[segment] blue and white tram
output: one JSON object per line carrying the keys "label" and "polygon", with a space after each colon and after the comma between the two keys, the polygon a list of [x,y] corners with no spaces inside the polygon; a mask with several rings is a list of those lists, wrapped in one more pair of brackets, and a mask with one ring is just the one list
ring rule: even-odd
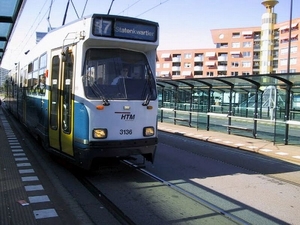
{"label": "blue and white tram", "polygon": [[[66,157],[76,164],[83,168],[89,169],[95,159],[110,157],[126,157],[134,155],[143,155],[146,160],[153,162],[157,143],[157,109],[158,105],[155,76],[156,52],[158,44],[158,23],[134,18],[95,14],[66,25],[49,33],[16,66],[16,70],[9,80],[9,96],[7,102],[10,109],[44,145],[47,149]],[[122,75],[124,67],[127,71],[126,76]],[[119,78],[117,83],[115,77]]]}

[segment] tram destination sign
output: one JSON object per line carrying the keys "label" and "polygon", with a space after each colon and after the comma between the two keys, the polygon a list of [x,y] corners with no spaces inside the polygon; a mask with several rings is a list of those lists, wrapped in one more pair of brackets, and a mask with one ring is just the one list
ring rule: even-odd
{"label": "tram destination sign", "polygon": [[134,40],[138,40],[151,42],[155,42],[157,39],[157,32],[158,26],[156,23],[138,20],[133,20],[104,18],[95,18],[93,25],[93,34],[96,36],[102,36],[116,38],[120,38]]}

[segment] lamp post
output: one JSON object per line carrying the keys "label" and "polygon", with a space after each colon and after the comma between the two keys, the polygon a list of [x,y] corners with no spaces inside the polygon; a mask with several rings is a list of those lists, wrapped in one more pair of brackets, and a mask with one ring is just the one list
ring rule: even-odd
{"label": "lamp post", "polygon": [[293,4],[293,0],[291,0],[290,5],[290,12],[289,27],[289,35],[288,50],[287,66],[287,72],[289,76],[290,70],[290,60],[291,48],[290,50],[291,46],[291,37],[292,21],[292,14]]}
{"label": "lamp post", "polygon": [[[290,110],[291,90],[291,84],[289,84],[287,85],[286,96],[285,115],[285,123],[286,121],[285,128],[285,133],[284,144],[286,145],[288,144],[289,130],[289,124],[287,123],[289,119]],[[293,0],[291,0],[290,5],[290,11],[289,30],[289,35],[288,50],[287,69],[287,77],[289,80],[290,68],[290,63],[291,45],[291,38],[292,20],[292,14],[293,4]]]}

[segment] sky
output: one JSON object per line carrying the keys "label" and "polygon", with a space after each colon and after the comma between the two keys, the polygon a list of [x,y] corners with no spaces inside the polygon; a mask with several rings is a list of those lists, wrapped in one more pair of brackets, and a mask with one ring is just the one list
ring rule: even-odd
{"label": "sky", "polygon": [[[150,0],[87,0],[72,0],[69,6],[66,23],[73,21],[80,17],[94,13],[107,14],[109,10],[111,15],[118,15],[134,17],[158,22],[160,27],[160,42],[158,50],[187,49],[202,49],[215,47],[212,41],[210,30],[214,29],[252,27],[259,27],[261,24],[261,16],[266,11],[265,7],[261,4],[262,0]],[[19,61],[26,51],[35,45],[36,32],[46,32],[49,27],[58,27],[62,25],[65,12],[68,0],[27,0],[24,8],[9,42],[1,64],[3,68],[10,69],[16,61]],[[292,18],[300,18],[300,0],[279,0],[279,2],[275,7],[274,12],[277,13],[277,23],[290,20],[291,4],[293,2]],[[50,12],[51,1],[53,2]]]}

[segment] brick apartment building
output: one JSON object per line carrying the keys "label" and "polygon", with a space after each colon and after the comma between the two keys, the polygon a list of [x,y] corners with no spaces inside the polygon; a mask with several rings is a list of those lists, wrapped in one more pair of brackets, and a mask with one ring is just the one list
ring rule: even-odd
{"label": "brick apartment building", "polygon": [[167,50],[159,50],[157,56],[156,75],[160,78],[182,79],[185,78],[198,78],[210,76],[216,77],[219,76],[233,76],[277,73],[300,72],[300,43],[299,39],[300,33],[300,18],[298,18],[280,23],[276,23],[277,14],[273,12],[274,6],[279,2],[270,0],[261,2],[266,7],[266,11],[262,16],[262,23],[260,27],[231,28],[229,29],[217,29],[211,30],[212,39],[216,47],[209,49],[189,49]]}

